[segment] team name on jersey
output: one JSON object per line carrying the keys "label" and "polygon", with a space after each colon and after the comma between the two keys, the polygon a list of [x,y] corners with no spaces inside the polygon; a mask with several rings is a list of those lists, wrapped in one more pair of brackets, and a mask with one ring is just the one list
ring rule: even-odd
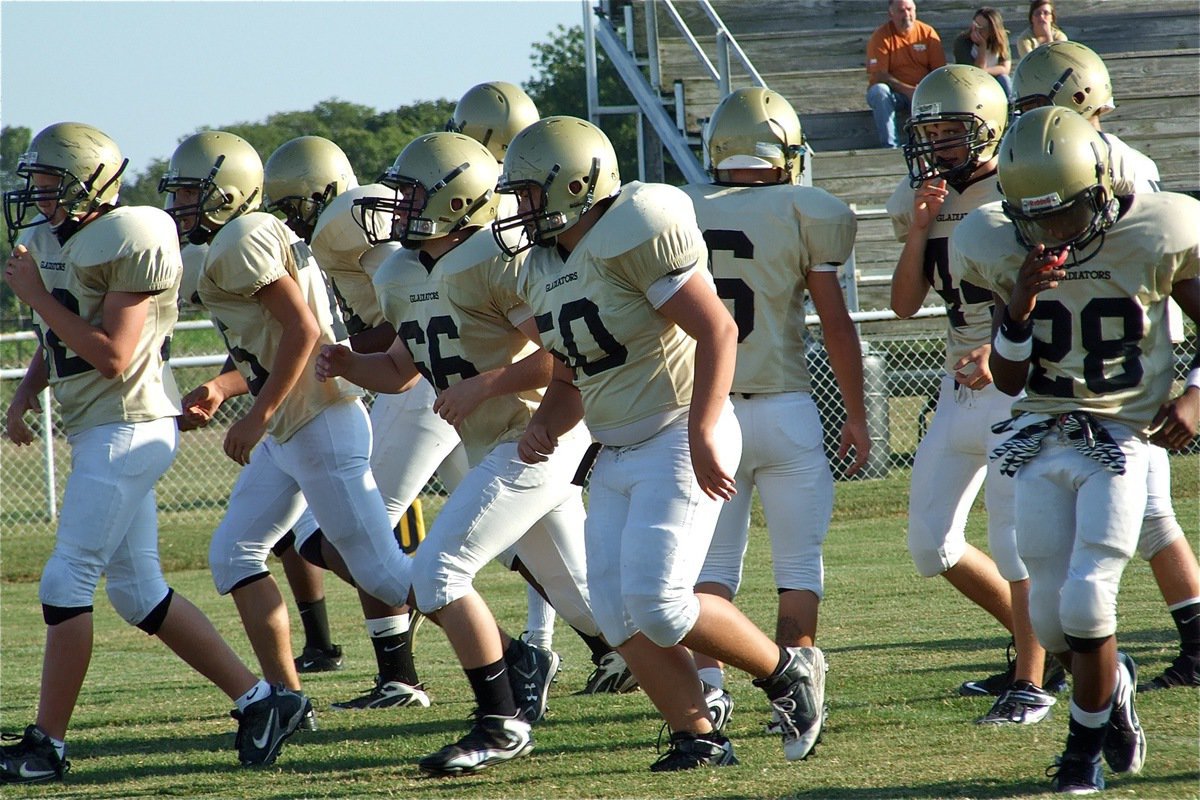
{"label": "team name on jersey", "polygon": [[42,270],[58,272],[63,272],[66,268],[65,262],[61,261],[42,261],[39,265]]}
{"label": "team name on jersey", "polygon": [[1113,274],[1108,270],[1073,270],[1067,270],[1064,280],[1111,280]]}
{"label": "team name on jersey", "polygon": [[958,221],[966,217],[968,212],[962,212],[960,213],[955,213],[939,214],[936,218],[936,222],[943,222]]}
{"label": "team name on jersey", "polygon": [[412,303],[435,300],[439,299],[439,291],[433,291],[409,294],[409,302]]}
{"label": "team name on jersey", "polygon": [[546,283],[545,287],[545,291],[548,292],[558,287],[571,282],[579,280],[579,277],[577,272],[572,272],[561,276],[552,281]]}

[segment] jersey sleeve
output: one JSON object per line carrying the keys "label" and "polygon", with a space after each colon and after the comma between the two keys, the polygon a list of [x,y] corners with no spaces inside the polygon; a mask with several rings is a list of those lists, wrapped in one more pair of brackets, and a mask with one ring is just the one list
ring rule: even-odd
{"label": "jersey sleeve", "polygon": [[239,248],[224,248],[219,253],[214,243],[206,270],[213,282],[229,293],[249,297],[264,287],[289,274],[294,274],[297,268],[291,247],[285,236],[275,227],[283,228],[283,224],[270,215],[256,215],[258,223],[243,232]]}
{"label": "jersey sleeve", "polygon": [[898,185],[886,203],[886,210],[892,225],[895,238],[900,242],[905,242],[912,223],[912,209],[914,193],[907,179],[903,179]]}
{"label": "jersey sleeve", "polygon": [[619,264],[619,270],[629,283],[644,295],[659,278],[690,268],[708,256],[702,236],[693,219],[690,224],[680,223],[670,225],[613,261]]}
{"label": "jersey sleeve", "polygon": [[808,256],[807,260],[810,265],[824,264],[841,265],[848,261],[854,246],[857,230],[857,219],[851,209],[842,201],[824,190],[802,188],[807,190],[795,192],[794,212],[800,227],[800,236]]}

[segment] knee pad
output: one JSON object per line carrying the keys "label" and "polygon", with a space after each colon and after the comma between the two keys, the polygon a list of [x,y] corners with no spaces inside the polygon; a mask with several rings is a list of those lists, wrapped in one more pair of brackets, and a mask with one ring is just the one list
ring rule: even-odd
{"label": "knee pad", "polygon": [[1085,640],[1106,638],[1116,632],[1116,586],[1107,586],[1099,582],[1079,579],[1069,579],[1062,588],[1059,604],[1059,612],[1064,636]]}
{"label": "knee pad", "polygon": [[287,533],[277,542],[271,548],[271,552],[277,557],[281,558],[288,549],[293,547],[296,539],[294,530],[289,529]]}
{"label": "knee pad", "polygon": [[265,563],[270,551],[269,547],[264,543],[220,541],[215,536],[210,544],[209,557],[210,570],[215,587],[219,594],[225,595],[247,583],[269,574]]}
{"label": "knee pad", "polygon": [[684,638],[694,625],[699,613],[699,601],[690,590],[676,590],[662,597],[636,594],[628,595],[626,599],[626,609],[636,628],[659,647],[670,647],[676,645]]}
{"label": "knee pad", "polygon": [[174,590],[168,587],[167,594],[140,622],[136,623],[137,627],[149,635],[156,635],[166,617],[169,607],[174,595]]}
{"label": "knee pad", "polygon": [[171,591],[160,571],[146,579],[134,581],[127,579],[119,581],[109,576],[106,591],[111,604],[121,618],[130,624],[139,625],[151,615],[162,602],[164,597],[169,597]]}
{"label": "knee pad", "polygon": [[1090,653],[1099,650],[1111,637],[1107,636],[1096,638],[1079,638],[1065,633],[1064,638],[1071,651],[1079,653]]}
{"label": "knee pad", "polygon": [[91,608],[102,569],[100,564],[85,558],[77,558],[56,549],[51,555],[43,569],[39,585],[39,598],[43,605],[64,608]]}
{"label": "knee pad", "polygon": [[958,563],[965,550],[965,539],[955,542],[944,536],[939,547],[933,544],[934,538],[926,532],[914,532],[914,527],[910,524],[907,542],[909,551],[919,575],[925,578],[931,578],[940,575]]}
{"label": "knee pad", "polygon": [[43,618],[46,625],[51,626],[65,622],[77,616],[87,613],[93,613],[93,606],[66,607],[54,606],[43,603]]}
{"label": "knee pad", "polygon": [[1174,515],[1144,519],[1137,544],[1138,553],[1143,560],[1148,561],[1168,546],[1172,544],[1183,535],[1183,531]]}
{"label": "knee pad", "polygon": [[1015,530],[1010,529],[1003,532],[989,532],[989,539],[988,543],[990,554],[1001,576],[1010,583],[1027,579],[1029,575],[1024,563],[1018,552],[1016,544]]}
{"label": "knee pad", "polygon": [[298,551],[302,558],[309,563],[322,569],[329,569],[322,553],[322,544],[325,540],[323,532],[318,529],[303,541],[299,547]]}

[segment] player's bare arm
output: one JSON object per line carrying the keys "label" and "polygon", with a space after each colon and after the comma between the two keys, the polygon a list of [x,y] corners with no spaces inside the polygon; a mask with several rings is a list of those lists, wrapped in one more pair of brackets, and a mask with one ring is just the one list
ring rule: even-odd
{"label": "player's bare arm", "polygon": [[349,339],[351,348],[358,353],[385,353],[395,339],[396,334],[392,325],[386,321],[359,333],[351,335]]}
{"label": "player's bare arm", "polygon": [[249,411],[229,428],[224,445],[225,453],[237,463],[246,464],[254,447],[266,432],[267,424],[295,385],[306,366],[319,337],[319,329],[316,321],[301,295],[299,287],[291,277],[285,276],[263,287],[254,295],[280,325],[282,330],[278,350],[267,379]]}
{"label": "player's bare arm", "polygon": [[[1167,401],[1157,412],[1151,424],[1151,441],[1155,444],[1169,449],[1182,450],[1189,446],[1195,437],[1200,426],[1200,388],[1190,381],[1181,394]],[[1172,296],[1186,315],[1200,326],[1200,279],[1194,278],[1173,284]],[[1200,341],[1198,341],[1192,364],[1194,370],[1200,367]]]}
{"label": "player's bare arm", "polygon": [[225,401],[232,397],[248,394],[249,390],[244,378],[235,368],[224,372],[188,392],[181,400],[182,415],[179,424],[181,432],[206,426],[212,419],[217,411]]}
{"label": "player's bare arm", "polygon": [[713,431],[731,389],[736,354],[737,326],[715,291],[706,281],[694,279],[694,274],[671,298],[657,310],[681,328],[696,341],[694,386],[689,415],[689,435],[692,463],[700,487],[710,498],[728,500],[736,493],[734,476],[720,464]]}
{"label": "player's bare arm", "polygon": [[7,409],[6,418],[6,431],[9,438],[18,446],[32,444],[34,440],[33,432],[25,422],[24,415],[27,411],[41,412],[42,408],[39,398],[41,393],[48,385],[48,380],[43,348],[39,345]]}
{"label": "player's bare arm", "polygon": [[893,275],[890,297],[891,308],[900,318],[909,318],[921,308],[931,286],[924,272],[924,259],[930,228],[948,195],[945,178],[924,182],[914,193],[912,221]]}
{"label": "player's bare arm", "polygon": [[373,391],[394,394],[406,391],[416,384],[421,377],[410,352],[400,337],[394,337],[391,346],[384,353],[358,353],[343,345],[323,345],[316,361],[316,376],[322,382],[334,377],[342,377],[363,388]]}
{"label": "player's bare arm", "polygon": [[[488,371],[461,381],[440,392],[432,407],[433,411],[449,423],[457,426],[483,402],[490,398],[547,387],[552,377],[554,359],[548,352],[540,348],[524,358],[514,363]],[[530,318],[517,327],[533,342],[540,344],[534,320]]]}
{"label": "player's bare arm", "polygon": [[43,283],[35,261],[27,249],[18,244],[9,259],[6,268],[6,280],[20,299],[36,311],[67,347],[94,367],[105,378],[114,379],[129,366],[145,321],[150,294],[134,292],[109,292],[104,297],[101,325],[96,327],[68,309],[52,296]]}
{"label": "player's bare arm", "polygon": [[[1006,330],[1012,340],[1031,335],[1032,322],[1031,318],[1038,294],[1046,290],[1055,288],[1066,273],[1061,268],[1068,255],[1068,250],[1064,249],[1056,254],[1047,252],[1044,246],[1039,244],[1028,252],[1020,268],[1010,296],[1007,300],[997,297],[993,327],[998,327],[997,336],[1005,336]],[[1006,394],[1016,396],[1025,388],[1029,362],[1028,356],[1018,361],[1010,360],[993,348],[988,360],[995,386]]]}
{"label": "player's bare arm", "polygon": [[807,286],[824,331],[824,343],[834,375],[840,390],[847,418],[841,430],[838,458],[845,458],[853,447],[855,460],[846,471],[849,476],[857,473],[867,462],[871,445],[865,405],[861,347],[857,333],[847,311],[836,271],[809,271],[807,281]]}
{"label": "player's bare arm", "polygon": [[583,418],[583,408],[580,393],[574,384],[572,370],[561,362],[552,358],[552,377],[539,407],[534,413],[518,445],[518,455],[526,464],[543,463],[557,447],[559,436],[574,428]]}

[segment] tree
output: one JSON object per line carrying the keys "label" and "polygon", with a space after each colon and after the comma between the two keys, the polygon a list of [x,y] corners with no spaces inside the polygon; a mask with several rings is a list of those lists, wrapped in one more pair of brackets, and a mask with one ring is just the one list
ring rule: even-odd
{"label": "tree", "polygon": [[[559,25],[548,43],[534,43],[531,59],[537,74],[524,87],[537,106],[542,116],[567,115],[588,119],[584,36],[581,26],[566,27]],[[638,177],[637,133],[637,117],[633,115],[603,115],[598,122],[615,148],[623,179],[627,181]],[[597,51],[598,100],[603,105],[630,105],[636,102],[602,49]],[[679,184],[683,182],[682,175],[671,161],[669,154],[665,154],[667,181]]]}

